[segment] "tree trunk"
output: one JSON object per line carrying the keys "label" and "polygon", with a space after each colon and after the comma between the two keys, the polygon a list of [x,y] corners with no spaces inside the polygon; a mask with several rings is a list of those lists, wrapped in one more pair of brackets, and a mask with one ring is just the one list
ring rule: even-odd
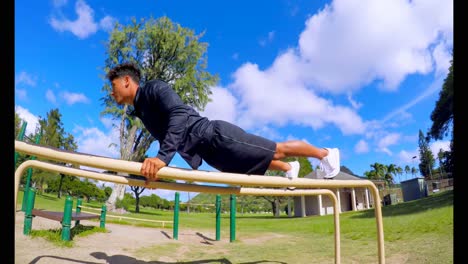
{"label": "tree trunk", "polygon": [[[125,114],[121,117],[120,134],[120,152],[122,160],[131,160],[132,149],[135,138],[137,128],[136,126],[132,126],[128,133],[127,137],[125,137],[125,120],[126,116]],[[115,184],[110,196],[106,202],[107,210],[111,211],[111,212],[116,210],[116,205],[117,199],[123,199],[126,185],[119,184]],[[118,171],[117,175],[127,176],[129,175],[119,172]],[[124,113],[127,111],[127,104],[124,107]]]}
{"label": "tree trunk", "polygon": [[136,205],[135,212],[138,213],[140,212],[139,203],[140,201],[139,194],[134,193],[137,195],[135,195],[136,197]]}
{"label": "tree trunk", "polygon": [[187,213],[190,213],[190,192],[187,192],[188,196],[187,207]]}
{"label": "tree trunk", "polygon": [[280,215],[280,206],[279,201],[280,200],[276,199],[274,201],[274,215],[275,217],[279,217]]}
{"label": "tree trunk", "polygon": [[60,179],[58,194],[57,198],[59,198],[60,200],[61,196],[62,188],[63,180],[65,175],[64,174],[60,174]]}
{"label": "tree trunk", "polygon": [[[122,184],[115,184],[111,194],[106,202],[107,210],[113,212],[116,210],[116,203],[118,199],[121,200],[124,198],[125,191],[126,185]],[[118,175],[122,175],[124,173],[118,173]]]}

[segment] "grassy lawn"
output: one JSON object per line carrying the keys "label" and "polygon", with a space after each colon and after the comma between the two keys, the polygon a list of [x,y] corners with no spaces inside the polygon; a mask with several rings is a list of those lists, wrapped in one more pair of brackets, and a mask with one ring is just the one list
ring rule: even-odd
{"label": "grassy lawn", "polygon": [[[215,243],[208,252],[205,245],[195,243],[188,248],[184,245],[175,241],[149,248],[143,248],[136,253],[141,257],[157,257],[163,255],[182,261],[202,261],[194,263],[267,263],[334,263],[334,228],[332,215],[301,218],[290,218],[284,215],[278,219],[269,215],[237,213],[236,224],[236,241],[229,243],[230,214],[223,214],[221,221],[221,240],[227,243]],[[453,191],[444,191],[419,200],[382,207],[384,226],[386,263],[453,263]],[[378,263],[376,224],[373,209],[356,212],[345,212],[340,215],[341,241],[341,263]],[[180,212],[179,227],[179,234],[185,229],[215,232],[215,213],[192,213]],[[37,195],[35,208],[63,211],[64,200],[48,195]],[[172,221],[174,214],[170,211],[162,211],[143,209],[140,214],[128,213],[125,217]],[[109,217],[107,222],[141,225],[161,228],[158,223],[140,223],[132,220],[118,221]],[[22,193],[18,193],[18,208],[21,207]],[[86,206],[101,208],[100,204],[82,204]],[[167,227],[168,234],[172,232],[172,226]]]}

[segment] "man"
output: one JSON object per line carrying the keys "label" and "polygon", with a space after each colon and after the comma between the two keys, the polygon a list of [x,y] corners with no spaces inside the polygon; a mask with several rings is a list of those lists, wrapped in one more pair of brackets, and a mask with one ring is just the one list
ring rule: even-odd
{"label": "man", "polygon": [[156,181],[159,169],[169,165],[175,153],[179,153],[184,160],[194,169],[198,168],[203,161],[222,172],[263,175],[267,169],[283,171],[289,179],[297,178],[300,166],[298,161],[286,162],[280,160],[286,157],[314,157],[321,161],[318,173],[325,178],[333,178],[340,171],[339,150],[335,148],[318,148],[303,141],[295,140],[276,143],[268,139],[251,134],[232,124],[221,120],[211,120],[201,116],[191,107],[185,104],[174,90],[166,83],[159,80],[150,80],[140,87],[140,70],[133,63],[123,63],[108,71],[107,76],[112,85],[112,96],[118,104],[134,105],[134,114],[141,119],[146,128],[159,142],[160,148],[156,157],[146,158],[141,166],[141,173],[148,181]]}

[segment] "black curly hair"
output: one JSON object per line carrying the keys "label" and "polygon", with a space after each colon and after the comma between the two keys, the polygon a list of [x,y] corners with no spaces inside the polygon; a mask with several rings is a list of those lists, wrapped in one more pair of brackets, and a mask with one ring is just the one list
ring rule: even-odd
{"label": "black curly hair", "polygon": [[132,80],[138,83],[140,82],[141,74],[141,73],[138,67],[133,63],[122,63],[109,70],[109,71],[106,76],[107,76],[108,80],[112,82],[115,78],[118,78],[123,76],[128,75],[132,78]]}

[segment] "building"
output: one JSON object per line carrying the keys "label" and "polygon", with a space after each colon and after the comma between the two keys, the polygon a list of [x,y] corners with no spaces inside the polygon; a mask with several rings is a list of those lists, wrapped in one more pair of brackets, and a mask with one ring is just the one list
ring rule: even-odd
{"label": "building", "polygon": [[[364,210],[373,207],[374,202],[370,191],[366,188],[340,188],[336,189],[331,189],[337,197],[340,208],[340,212]],[[323,195],[315,195],[313,196],[300,196],[294,197],[294,216],[301,217],[315,215],[322,215],[333,214],[333,203],[329,196]],[[343,180],[368,180],[367,178],[359,177],[341,171],[332,179]],[[319,177],[314,170],[303,178],[318,179],[324,179]],[[384,186],[384,181],[373,182],[378,188]]]}
{"label": "building", "polygon": [[404,202],[405,202],[422,198],[428,196],[428,189],[424,178],[422,177],[418,177],[409,180],[403,181],[402,180],[401,185],[403,196],[403,198]]}

